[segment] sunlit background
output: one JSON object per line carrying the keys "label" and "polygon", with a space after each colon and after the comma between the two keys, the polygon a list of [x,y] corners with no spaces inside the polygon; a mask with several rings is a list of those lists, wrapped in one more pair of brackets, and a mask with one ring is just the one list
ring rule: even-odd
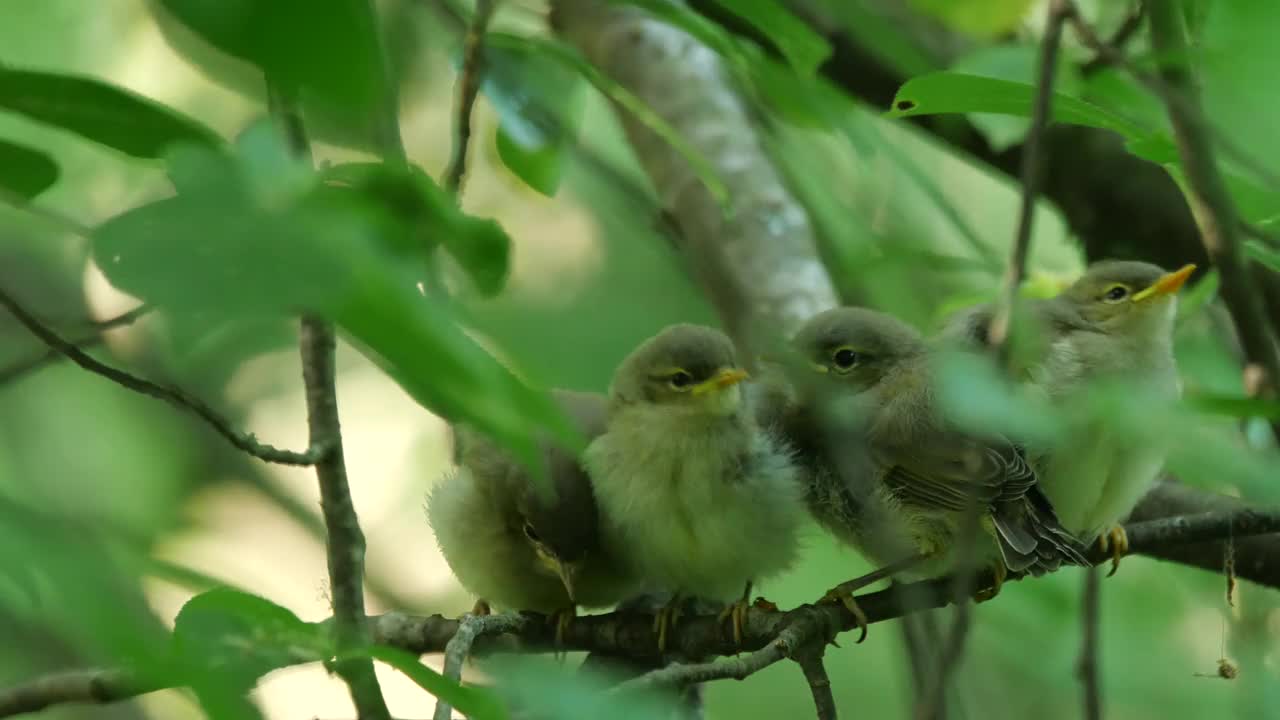
{"label": "sunlit background", "polygon": [[[139,597],[169,625],[184,601],[216,581],[263,595],[312,621],[329,615],[329,594],[314,472],[251,461],[181,411],[60,362],[0,387],[0,495],[63,519],[65,556],[92,566],[79,584],[54,590],[128,608]],[[716,322],[660,227],[654,193],[627,149],[609,105],[585,86],[579,145],[554,199],[530,191],[503,167],[494,145],[496,110],[482,94],[463,204],[469,212],[498,219],[515,241],[511,279],[496,300],[461,292],[457,299],[475,335],[526,378],[542,386],[604,391],[614,364],[636,343],[671,321]],[[859,259],[841,280],[923,328],[932,327],[944,309],[991,296],[1017,219],[1017,188],[920,135],[859,106],[848,117],[861,145],[840,134],[780,127],[775,138],[803,194],[824,191],[839,223],[823,227],[839,256]],[[1244,584],[1229,609],[1219,575],[1133,557],[1103,587],[1101,667],[1110,718],[1275,717],[1280,711],[1280,595]],[[450,430],[361,355],[345,346],[339,349],[338,392],[352,493],[368,542],[368,611],[461,614],[472,605],[437,551],[422,509],[428,489],[450,469]],[[21,0],[0,7],[0,63],[99,77],[181,110],[231,138],[264,113],[261,95],[243,95],[213,81],[175,51],[143,1]],[[294,331],[283,323],[210,333],[156,313],[108,334],[107,358],[205,397],[266,443],[293,448],[306,447],[305,415]],[[997,601],[975,607],[974,633],[957,685],[964,718],[1079,717],[1080,571],[1069,568],[1046,579],[1008,584]],[[137,304],[112,288],[90,262],[87,243],[48,218],[0,206],[0,282],[67,334]],[[395,43],[393,60],[407,79],[400,112],[410,159],[436,176],[448,161],[458,35],[422,2],[379,2]],[[87,226],[170,191],[162,166],[130,160],[47,127],[0,113],[0,135],[51,151],[63,169],[62,180],[36,204]],[[884,623],[860,646],[849,640],[827,654],[837,701],[850,717],[905,717],[911,690],[898,624]],[[32,624],[29,595],[0,581],[0,684],[50,669],[112,663],[101,639],[82,642],[65,628]],[[344,685],[315,666],[278,671],[265,678],[255,696],[271,719],[355,717]],[[708,689],[709,718],[810,713],[808,690],[794,665],[780,664],[742,683],[722,682]],[[799,567],[757,590],[783,607],[812,600],[836,582],[863,573],[866,563],[812,529]],[[1203,317],[1184,324],[1179,339],[1189,386],[1238,387],[1232,362]],[[1047,206],[1037,218],[1032,279],[1050,287],[1082,268],[1082,254]],[[49,710],[46,717],[197,717],[200,710],[184,692],[166,690],[121,706]],[[429,717],[434,701],[394,671],[378,668],[393,716]],[[42,347],[6,317],[0,319],[0,364],[41,353]],[[513,1],[498,16],[500,27],[537,28],[542,7]],[[0,547],[0,561],[41,577],[41,558]],[[134,574],[105,587],[94,584],[109,562]],[[1235,682],[1214,677],[1224,654],[1242,669]],[[351,158],[354,152],[319,143],[319,160]]]}

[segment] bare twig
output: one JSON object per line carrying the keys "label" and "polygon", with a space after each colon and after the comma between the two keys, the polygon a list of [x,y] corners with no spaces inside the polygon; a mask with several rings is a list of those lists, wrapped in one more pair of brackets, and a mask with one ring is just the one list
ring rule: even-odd
{"label": "bare twig", "polygon": [[[747,670],[769,666],[816,641],[824,641],[835,632],[846,632],[858,626],[855,617],[840,603],[820,603],[785,611],[756,607],[748,609],[741,645],[726,635],[717,613],[686,617],[669,640],[668,651],[687,657],[733,656],[745,650],[753,655],[733,661],[669,667],[644,677],[643,687],[655,687],[688,681],[691,671],[695,681],[739,677]],[[555,624],[537,621],[536,616],[513,631],[476,637],[471,654],[584,651],[641,659],[655,658],[657,652],[651,614],[622,611],[576,618],[557,643]],[[1280,510],[1229,510],[1126,524],[1131,552],[1151,555],[1187,543],[1221,541],[1230,534],[1236,541],[1261,534],[1280,532]],[[461,620],[436,615],[427,617],[390,613],[370,618],[366,624],[370,640],[420,654],[444,652],[459,631]],[[858,596],[856,601],[871,625],[947,605],[951,597],[952,579],[944,578],[904,585]],[[21,707],[41,707],[66,701],[109,702],[161,688],[136,681],[128,672],[118,670],[76,674],[85,677],[106,672],[114,689],[135,688],[136,692],[104,692],[100,700],[85,691],[67,699],[67,693],[48,695],[32,688],[44,688],[45,678],[0,693],[0,708],[14,707],[14,696],[27,698]],[[1094,547],[1088,558],[1097,565],[1111,558]]]}
{"label": "bare twig", "polygon": [[483,72],[484,50],[484,35],[499,0],[477,0],[473,17],[465,37],[462,66],[458,80],[458,92],[455,111],[455,135],[448,166],[444,174],[443,187],[455,196],[460,194],[466,171],[467,156],[472,130],[472,115],[475,102],[478,95]]}
{"label": "bare twig", "polygon": [[816,713],[818,720],[836,720],[838,713],[833,694],[830,680],[823,661],[824,645],[818,644],[811,650],[803,650],[797,653],[795,658],[803,673],[814,700]]}
{"label": "bare twig", "polygon": [[1084,586],[1082,596],[1082,649],[1077,671],[1081,680],[1084,698],[1084,720],[1101,720],[1101,699],[1099,681],[1099,650],[1098,645],[1100,614],[1100,571],[1096,568],[1090,568],[1085,571]]}
{"label": "bare twig", "polygon": [[38,712],[54,705],[77,703],[102,704],[129,698],[168,687],[164,683],[146,682],[133,673],[117,669],[90,669],[57,673],[40,677],[25,684],[0,692],[0,717],[8,717],[28,713]]}
{"label": "bare twig", "polygon": [[[477,638],[488,635],[518,632],[528,620],[527,617],[512,613],[508,614],[483,616],[468,614],[463,617],[455,634],[446,646],[443,675],[452,680],[461,682],[463,666],[470,655],[472,647]],[[443,699],[438,699],[432,720],[449,720],[452,716],[452,707]]]}
{"label": "bare twig", "polygon": [[[1280,355],[1263,312],[1262,303],[1253,285],[1242,249],[1240,217],[1217,165],[1209,126],[1201,108],[1190,69],[1186,63],[1188,50],[1180,5],[1167,2],[1154,2],[1149,9],[1151,46],[1162,60],[1159,73],[1167,92],[1163,94],[1188,188],[1188,200],[1201,229],[1203,245],[1221,276],[1220,293],[1235,323],[1247,360],[1260,366],[1266,371],[1269,394],[1274,394],[1280,387]],[[1272,423],[1273,434],[1280,440],[1280,423]]]}
{"label": "bare twig", "polygon": [[[69,342],[82,350],[98,345],[104,341],[104,333],[109,330],[131,324],[154,308],[150,305],[144,304],[122,314],[105,320],[90,323],[98,332]],[[0,385],[19,379],[27,374],[66,357],[64,353],[49,347],[45,352],[14,363],[4,368],[0,368]]]}
{"label": "bare twig", "polygon": [[963,655],[971,624],[971,610],[966,597],[957,597],[955,601],[954,616],[946,641],[939,654],[935,676],[923,701],[918,707],[916,716],[921,720],[933,720],[944,715],[946,707],[946,695],[951,678],[957,670]]}
{"label": "bare twig", "polygon": [[[338,653],[368,646],[368,630],[364,621],[364,572],[365,538],[360,527],[348,485],[336,395],[335,372],[336,337],[332,325],[320,317],[304,316],[300,324],[300,349],[311,447],[324,449],[315,466],[321,494],[321,509],[328,535],[326,549],[334,616],[333,629]],[[347,684],[360,720],[391,720],[370,658],[355,657],[333,661],[332,668]],[[269,83],[268,94],[272,113],[281,124],[294,154],[311,163],[310,146],[293,98],[282,89]]]}
{"label": "bare twig", "polygon": [[1053,86],[1063,25],[1066,19],[1074,10],[1066,0],[1049,0],[1048,19],[1041,43],[1036,91],[1030,127],[1024,142],[1021,172],[1022,196],[1018,226],[1005,276],[1002,300],[992,321],[989,333],[989,342],[1002,358],[1006,357],[1009,328],[1019,289],[1024,279],[1042,171],[1042,143],[1045,129],[1051,121]]}
{"label": "bare twig", "polygon": [[301,453],[277,448],[260,442],[251,434],[235,430],[229,422],[201,400],[177,388],[160,385],[107,365],[95,359],[42,324],[12,296],[0,289],[0,304],[34,335],[54,350],[88,371],[106,378],[132,391],[169,402],[190,411],[210,425],[219,434],[240,450],[265,461],[289,465],[313,465],[324,450],[314,446]]}
{"label": "bare twig", "polygon": [[[1114,49],[1118,52],[1122,50],[1129,40],[1135,35],[1142,25],[1145,9],[1145,2],[1139,0],[1135,7],[1106,42],[1106,46]],[[1108,54],[1101,53],[1094,49],[1095,57],[1081,66],[1080,71],[1083,76],[1088,77],[1107,67],[1115,67],[1114,58]]]}

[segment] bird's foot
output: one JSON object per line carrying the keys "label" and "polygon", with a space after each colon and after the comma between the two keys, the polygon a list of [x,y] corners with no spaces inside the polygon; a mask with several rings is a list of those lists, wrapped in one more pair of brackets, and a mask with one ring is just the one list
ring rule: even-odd
{"label": "bird's foot", "polygon": [[743,632],[748,609],[753,605],[744,597],[727,605],[718,615],[717,622],[723,624],[726,620],[730,621],[734,643],[739,646],[742,644]]}
{"label": "bird's foot", "polygon": [[853,593],[867,585],[859,578],[841,584],[827,591],[818,603],[831,603],[840,602],[853,617],[860,633],[857,643],[864,642],[868,632],[868,620],[866,614],[857,603]]}
{"label": "bird's foot", "polygon": [[1099,536],[1098,543],[1103,553],[1110,552],[1112,566],[1107,578],[1115,575],[1119,567],[1121,558],[1129,552],[1129,543],[1127,535],[1122,526],[1116,524]]}
{"label": "bird's foot", "polygon": [[481,598],[478,598],[475,603],[471,612],[472,615],[477,616],[487,616],[492,614],[492,609],[489,603],[485,600]]}
{"label": "bird's foot", "polygon": [[576,605],[570,605],[565,608],[556,611],[550,614],[547,619],[547,623],[554,623],[556,627],[555,632],[555,644],[557,649],[563,647],[565,637],[569,628],[576,616]]}
{"label": "bird's foot", "polygon": [[677,625],[682,614],[683,598],[675,594],[668,603],[654,615],[653,630],[657,635],[657,644],[659,653],[665,653],[669,631]]}
{"label": "bird's foot", "polygon": [[992,574],[992,584],[988,587],[978,589],[974,594],[973,597],[975,603],[980,603],[988,601],[996,597],[999,593],[1007,577],[1008,572],[1006,566],[1001,562],[997,561],[991,566]]}

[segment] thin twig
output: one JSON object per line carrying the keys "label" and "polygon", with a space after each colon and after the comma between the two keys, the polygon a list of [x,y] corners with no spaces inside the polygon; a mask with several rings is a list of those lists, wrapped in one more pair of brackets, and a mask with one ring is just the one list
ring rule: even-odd
{"label": "thin twig", "polygon": [[[1232,316],[1248,361],[1259,365],[1266,371],[1268,392],[1273,395],[1280,387],[1280,355],[1265,317],[1261,300],[1252,284],[1242,247],[1240,217],[1217,165],[1209,126],[1201,108],[1190,69],[1186,62],[1188,52],[1181,7],[1171,2],[1156,2],[1149,8],[1151,44],[1161,59],[1159,75],[1167,92],[1162,94],[1171,123],[1188,189],[1188,199],[1201,230],[1203,246],[1221,275],[1220,294]],[[1280,423],[1272,423],[1273,434],[1280,440]]]}
{"label": "thin twig", "polygon": [[816,644],[813,650],[800,651],[796,655],[796,661],[803,673],[814,700],[817,720],[836,720],[838,715],[830,680],[823,659],[824,645]]}
{"label": "thin twig", "polygon": [[49,674],[35,679],[25,684],[0,692],[0,718],[38,712],[52,706],[75,703],[105,704],[151,692],[168,687],[165,683],[141,681],[136,674],[118,669],[90,669]]}
{"label": "thin twig", "polygon": [[[82,350],[101,344],[105,339],[104,332],[131,324],[152,310],[153,306],[143,304],[129,311],[108,319],[91,323],[98,332],[69,342]],[[0,385],[17,380],[25,375],[66,357],[64,353],[49,347],[45,352],[14,363],[4,368],[0,368]]]}
{"label": "thin twig", "polygon": [[939,654],[936,675],[923,702],[917,709],[917,717],[921,720],[933,720],[945,713],[947,692],[951,678],[957,670],[963,656],[971,624],[971,608],[966,598],[957,598],[954,610],[954,617],[946,641]]}
{"label": "thin twig", "polygon": [[[364,585],[365,538],[359,524],[348,484],[337,404],[335,374],[336,335],[331,324],[319,317],[305,316],[301,319],[299,347],[301,358],[311,447],[325,448],[315,463],[321,498],[321,508],[327,532],[326,552],[334,616],[333,632],[339,654],[367,646],[369,633],[365,622]],[[371,659],[354,657],[333,661],[332,668],[346,683],[360,720],[391,720]],[[310,145],[293,98],[280,88],[269,83],[268,92],[272,115],[281,123],[293,154],[311,163]]]}
{"label": "thin twig", "polygon": [[[1144,18],[1145,2],[1139,0],[1135,7],[1105,44],[1109,48],[1119,52],[1123,51],[1124,47],[1140,28]],[[1094,49],[1095,57],[1083,64],[1080,68],[1081,76],[1088,77],[1107,67],[1115,67],[1114,56],[1109,53],[1104,53]]]}
{"label": "thin twig", "polygon": [[478,95],[483,71],[484,49],[483,39],[488,25],[496,8],[497,0],[477,0],[472,21],[465,36],[462,65],[458,81],[458,93],[456,103],[454,140],[448,165],[444,175],[443,185],[452,195],[460,194],[466,171],[467,156],[472,130],[472,115],[475,102]]}
{"label": "thin twig", "polygon": [[1082,650],[1077,670],[1082,683],[1084,698],[1084,720],[1101,720],[1101,699],[1099,681],[1099,650],[1098,645],[1100,618],[1100,571],[1097,567],[1086,569],[1082,599]]}
{"label": "thin twig", "polygon": [[[687,681],[691,670],[694,681],[741,677],[779,661],[808,643],[857,628],[855,617],[840,603],[820,603],[784,612],[752,606],[748,611],[741,645],[726,635],[717,613],[685,617],[669,641],[669,650],[685,657],[733,656],[745,650],[753,655],[732,661],[668,667],[634,681],[649,688]],[[535,614],[517,630],[475,638],[471,654],[516,653],[590,652],[640,659],[653,659],[656,651],[651,614],[621,611],[575,618],[558,643],[554,623],[540,622]],[[1182,544],[1220,541],[1231,535],[1235,540],[1280,531],[1280,510],[1249,509],[1220,511],[1131,523],[1125,526],[1131,552],[1149,554]],[[462,621],[437,615],[426,617],[390,613],[366,619],[371,641],[420,654],[444,652],[457,634]],[[950,577],[899,586],[857,596],[856,600],[871,625],[947,605],[954,585]],[[71,701],[110,702],[160,688],[153,684],[133,693],[112,693],[100,699],[83,692],[70,700],[61,695],[47,697],[39,706]],[[0,692],[0,709],[14,707],[14,696],[40,697],[44,679]],[[113,687],[142,687],[127,671],[115,670]],[[1094,547],[1088,558],[1097,565],[1112,558]]]}
{"label": "thin twig", "polygon": [[1022,194],[1019,220],[1004,283],[1002,300],[990,326],[989,341],[1002,359],[1007,359],[1007,343],[1010,325],[1019,289],[1024,279],[1042,171],[1042,142],[1045,129],[1051,120],[1053,88],[1063,26],[1066,19],[1073,12],[1072,7],[1066,0],[1049,0],[1048,19],[1041,44],[1036,92],[1030,126],[1023,147],[1021,172]]}
{"label": "thin twig", "polygon": [[304,466],[314,464],[324,449],[314,446],[301,453],[277,448],[260,442],[251,434],[238,431],[227,421],[201,400],[177,388],[159,385],[98,361],[42,324],[14,298],[0,289],[0,304],[34,335],[51,348],[86,370],[106,378],[132,391],[169,402],[194,413],[238,449],[262,460],[279,464]]}
{"label": "thin twig", "polygon": [[[445,648],[443,675],[456,682],[461,682],[463,666],[470,655],[472,647],[477,638],[488,635],[518,632],[529,619],[516,613],[486,616],[469,614],[463,617],[456,632]],[[452,716],[452,707],[442,698],[437,700],[433,720],[449,720]]]}

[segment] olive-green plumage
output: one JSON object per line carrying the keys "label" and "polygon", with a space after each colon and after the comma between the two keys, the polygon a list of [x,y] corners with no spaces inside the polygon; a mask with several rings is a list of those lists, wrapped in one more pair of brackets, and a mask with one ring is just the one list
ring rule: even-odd
{"label": "olive-green plumage", "polygon": [[880,564],[896,563],[916,554],[929,557],[905,576],[936,576],[954,568],[953,549],[968,512],[976,512],[995,540],[974,560],[988,560],[997,553],[1009,570],[1038,573],[1054,569],[1063,561],[1082,562],[1072,539],[1059,525],[1020,449],[999,436],[981,437],[959,431],[945,419],[935,400],[931,348],[916,331],[888,315],[858,308],[838,308],[815,316],[799,331],[794,344],[808,365],[809,377],[796,378],[796,400],[780,422],[801,449],[808,478],[810,508],[821,524]]}
{"label": "olive-green plumage", "polygon": [[[1057,407],[1066,407],[1101,385],[1153,403],[1175,400],[1181,390],[1172,346],[1177,292],[1195,267],[1190,265],[1171,273],[1149,263],[1129,261],[1103,261],[1090,266],[1082,277],[1053,299],[1026,303],[1035,339],[1022,376]],[[1100,533],[1125,518],[1158,477],[1166,449],[1125,440],[1110,417],[1095,417],[1068,427],[1066,440],[1056,447],[1037,449],[1032,456],[1045,492],[1065,526],[1083,542],[1092,542]],[[993,309],[983,305],[952,317],[942,335],[950,339],[973,343],[985,342]]]}
{"label": "olive-green plumage", "polygon": [[[457,434],[457,472],[441,480],[428,498],[428,516],[442,553],[462,585],[479,597],[507,608],[552,613],[578,606],[601,607],[616,604],[637,586],[623,563],[605,550],[602,543],[599,514],[593,485],[575,456],[550,442],[544,442],[541,451],[549,473],[549,488],[538,485],[525,466],[485,437],[459,427]],[[558,391],[553,395],[581,433],[590,440],[604,431],[607,403],[603,395]]]}

